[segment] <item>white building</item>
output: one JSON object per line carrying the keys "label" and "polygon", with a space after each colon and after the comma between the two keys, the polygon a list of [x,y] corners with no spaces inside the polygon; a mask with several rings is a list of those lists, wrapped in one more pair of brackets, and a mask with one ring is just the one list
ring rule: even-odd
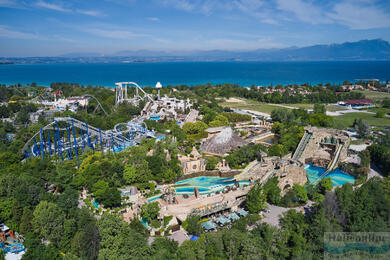
{"label": "white building", "polygon": [[53,105],[52,109],[59,111],[66,111],[66,109],[68,109],[73,112],[76,112],[78,107],[80,106],[83,107],[87,106],[89,102],[89,98],[85,97],[68,97],[70,98],[61,99],[57,100]]}

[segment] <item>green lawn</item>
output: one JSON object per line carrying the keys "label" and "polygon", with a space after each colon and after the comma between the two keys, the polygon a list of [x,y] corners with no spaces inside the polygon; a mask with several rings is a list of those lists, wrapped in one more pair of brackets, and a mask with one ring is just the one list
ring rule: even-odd
{"label": "green lawn", "polygon": [[367,99],[372,99],[374,102],[379,101],[386,99],[390,99],[390,93],[383,92],[379,92],[366,90],[354,90],[353,92],[363,93]]}
{"label": "green lawn", "polygon": [[341,106],[335,105],[328,105],[327,107],[326,105],[326,110],[332,112],[347,110],[347,108]]}
{"label": "green lawn", "polygon": [[252,110],[270,114],[277,106],[272,105],[270,104],[258,102],[253,100],[245,99],[240,99],[244,101],[242,102],[223,102],[219,104],[223,107],[228,107],[234,109],[239,109]]}
{"label": "green lawn", "polygon": [[388,108],[379,107],[375,107],[374,108],[370,108],[367,110],[371,112],[375,112],[375,113],[379,111],[381,111],[385,114],[390,114],[390,109]]}
{"label": "green lawn", "polygon": [[274,109],[284,107],[282,106],[291,107],[309,109],[313,109],[313,104],[276,104],[264,103],[253,100],[248,99],[238,98],[243,101],[241,102],[223,102],[219,104],[223,107],[227,107],[237,109],[241,109],[252,110],[270,114]]}
{"label": "green lawn", "polygon": [[296,107],[298,108],[309,109],[313,109],[314,105],[312,104],[286,104],[286,106]]}
{"label": "green lawn", "polygon": [[386,117],[387,118],[376,118],[374,114],[360,113],[348,113],[343,115],[332,117],[334,118],[335,126],[336,128],[343,129],[351,127],[353,123],[356,118],[360,118],[367,122],[372,126],[378,126],[376,125],[385,126],[390,126],[390,118]]}

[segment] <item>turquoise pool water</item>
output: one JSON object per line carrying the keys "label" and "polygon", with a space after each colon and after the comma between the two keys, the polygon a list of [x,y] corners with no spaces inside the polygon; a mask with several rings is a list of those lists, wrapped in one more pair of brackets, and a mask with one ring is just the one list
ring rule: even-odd
{"label": "turquoise pool water", "polygon": [[[208,176],[203,176],[199,177],[196,177],[176,182],[174,186],[176,195],[194,195],[194,187],[198,188],[200,194],[205,194],[214,193],[222,190],[227,186],[232,186],[238,182],[231,178],[224,178]],[[240,188],[245,185],[249,185],[251,181],[239,181]],[[151,202],[159,198],[162,195],[157,195],[146,200],[149,202]]]}
{"label": "turquoise pool water", "polygon": [[97,202],[95,199],[92,203],[96,209],[100,209],[98,208],[100,207],[98,202]]}
{"label": "turquoise pool water", "polygon": [[141,222],[146,229],[149,230],[152,228],[148,225],[147,220],[148,219],[142,219]]}
{"label": "turquoise pool water", "polygon": [[[227,186],[232,186],[238,182],[231,178],[224,178],[209,176],[200,176],[202,177],[197,177],[184,180],[176,182],[175,185],[176,194],[185,194],[190,195],[194,193],[193,191],[195,187],[199,189],[199,194],[206,194],[214,192],[223,190]],[[240,181],[239,184],[241,188],[244,185],[249,185],[251,181]]]}
{"label": "turquoise pool water", "polygon": [[[350,183],[353,184],[355,180],[354,176],[349,175],[342,171],[338,169],[335,170],[327,174],[325,177],[329,177],[332,179],[333,185],[334,186],[340,186],[346,183]],[[310,183],[315,183],[319,178],[326,170],[325,168],[320,167],[316,167],[311,164],[308,164],[304,166]]]}

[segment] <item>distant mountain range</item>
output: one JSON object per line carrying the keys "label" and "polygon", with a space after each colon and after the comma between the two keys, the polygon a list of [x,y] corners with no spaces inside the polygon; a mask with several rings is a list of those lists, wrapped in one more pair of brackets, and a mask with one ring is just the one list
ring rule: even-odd
{"label": "distant mountain range", "polygon": [[10,58],[0,58],[0,63],[4,62],[27,63],[36,63],[41,62],[45,63],[62,62],[83,62],[87,63],[110,62],[147,62],[170,61],[352,61],[375,60],[390,60],[390,46],[389,42],[379,39],[372,40],[363,40],[356,42],[346,42],[341,44],[317,45],[306,47],[294,47],[278,49],[260,49],[249,51],[227,51],[221,50],[199,51],[152,51],[148,50],[128,51],[122,51],[109,55],[105,55],[97,53],[72,53],[63,55],[59,57]]}

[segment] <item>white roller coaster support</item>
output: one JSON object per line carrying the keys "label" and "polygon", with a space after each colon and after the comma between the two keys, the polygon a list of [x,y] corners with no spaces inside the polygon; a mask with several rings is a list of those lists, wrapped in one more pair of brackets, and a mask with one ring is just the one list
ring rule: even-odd
{"label": "white roller coaster support", "polygon": [[[131,99],[129,99],[127,93],[127,88],[130,84],[131,85],[135,86],[136,90],[136,94],[134,98],[137,99],[143,100],[147,100],[151,102],[154,102],[153,98],[140,87],[137,83],[133,82],[117,82],[119,83],[115,83],[116,87],[116,100],[115,104],[118,105],[124,102],[131,101],[133,100]],[[141,91],[142,92],[144,96],[143,97],[139,95],[139,91]]]}
{"label": "white roller coaster support", "polygon": [[94,99],[98,104],[99,105],[95,108],[94,113],[99,106],[105,114],[106,115],[108,115],[108,113],[107,113],[102,105],[97,98],[92,95],[88,94],[86,94],[81,97],[86,97]]}

